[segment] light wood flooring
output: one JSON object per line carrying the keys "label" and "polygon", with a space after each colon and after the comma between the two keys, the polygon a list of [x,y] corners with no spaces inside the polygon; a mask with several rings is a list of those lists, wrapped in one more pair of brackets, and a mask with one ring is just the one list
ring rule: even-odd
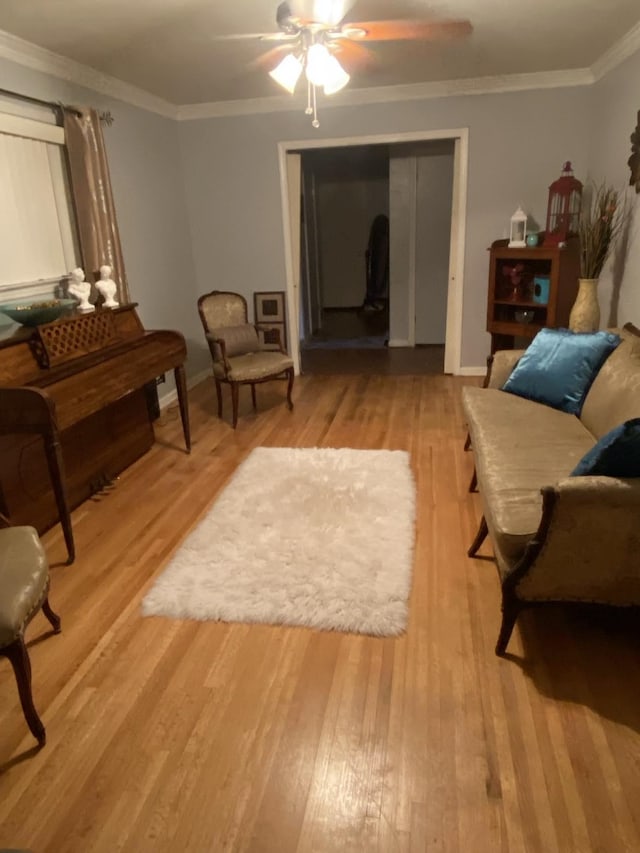
{"label": "light wood flooring", "polygon": [[[294,413],[282,405],[283,387],[259,388],[259,412],[250,413],[245,393],[237,432],[214,416],[214,391],[207,382],[192,391],[193,453],[183,453],[176,409],[163,413],[153,450],[124,473],[115,489],[73,512],[79,558],[71,568],[61,564],[65,552],[57,528],[43,537],[53,565],[51,602],[63,618],[63,634],[51,637],[42,614],[29,627],[35,699],[48,731],[48,745],[38,753],[20,711],[10,667],[0,660],[0,847],[26,848],[37,853],[268,851],[413,851],[611,853],[640,850],[640,648],[636,614],[549,608],[525,613],[513,636],[510,659],[497,659],[493,651],[500,620],[498,583],[487,542],[482,559],[468,560],[465,552],[479,521],[479,497],[467,493],[473,458],[463,451],[464,429],[458,394],[465,380],[442,376],[309,376],[296,380]],[[257,445],[401,448],[411,452],[419,496],[415,566],[408,632],[399,639],[384,639],[295,628],[188,622],[140,617],[140,598],[188,531],[194,526],[242,459]]]}

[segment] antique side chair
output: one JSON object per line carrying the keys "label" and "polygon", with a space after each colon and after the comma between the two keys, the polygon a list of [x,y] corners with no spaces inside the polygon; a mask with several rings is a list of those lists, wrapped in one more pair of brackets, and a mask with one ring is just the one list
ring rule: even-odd
{"label": "antique side chair", "polygon": [[[41,608],[52,626],[54,633],[60,633],[60,619],[52,610],[48,601],[49,575],[47,558],[35,528],[27,526],[5,526],[0,532],[0,655],[9,659],[15,674],[21,704],[28,726],[41,747],[45,745],[46,739],[45,728],[36,711],[32,697],[30,659],[24,640],[24,632],[27,625]],[[8,525],[7,519],[0,515],[0,524]]]}
{"label": "antique side chair", "polygon": [[280,340],[278,350],[264,350],[256,327],[248,322],[247,303],[243,296],[234,292],[213,291],[200,297],[198,301],[198,309],[208,343],[212,359],[218,406],[218,417],[222,418],[222,383],[229,384],[231,389],[234,430],[237,426],[239,385],[249,384],[251,388],[253,407],[256,408],[256,384],[277,379],[287,379],[287,402],[289,410],[293,408],[292,393],[294,378],[293,360],[284,352]]}

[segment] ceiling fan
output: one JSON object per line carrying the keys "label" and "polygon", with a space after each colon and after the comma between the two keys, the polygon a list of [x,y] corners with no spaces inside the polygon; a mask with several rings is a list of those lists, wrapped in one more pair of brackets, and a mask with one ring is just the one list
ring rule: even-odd
{"label": "ceiling fan", "polygon": [[[354,0],[313,0],[313,8],[309,14],[295,14],[289,1],[285,0],[277,6],[276,17],[277,31],[272,33],[247,34],[221,37],[253,39],[280,43],[258,57],[255,64],[268,70],[269,75],[292,95],[303,70],[307,79],[308,100],[306,113],[313,116],[312,126],[318,127],[316,100],[316,89],[321,86],[327,95],[337,92],[347,84],[350,78],[347,68],[353,71],[371,64],[373,54],[363,43],[406,40],[432,41],[465,37],[471,33],[473,25],[467,20],[447,20],[427,18],[352,22],[346,20]],[[305,5],[294,1],[295,6]]]}

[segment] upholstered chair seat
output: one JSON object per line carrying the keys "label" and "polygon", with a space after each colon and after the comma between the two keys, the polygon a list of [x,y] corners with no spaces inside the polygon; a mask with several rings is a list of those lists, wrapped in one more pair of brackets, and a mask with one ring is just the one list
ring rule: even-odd
{"label": "upholstered chair seat", "polygon": [[24,629],[41,607],[57,634],[60,630],[60,619],[51,609],[48,602],[49,576],[47,558],[35,528],[27,526],[0,528],[0,655],[8,658],[14,669],[22,707],[29,727],[41,746],[46,740],[45,729],[34,707],[31,689],[31,671],[29,657],[24,641]]}
{"label": "upholstered chair seat", "polygon": [[248,383],[251,387],[253,406],[256,407],[255,384],[282,378],[288,380],[287,391],[287,401],[289,408],[293,407],[291,396],[294,378],[293,361],[283,350],[280,344],[278,351],[264,348],[255,326],[247,322],[247,301],[238,293],[214,291],[201,297],[198,302],[198,307],[212,359],[212,366],[218,401],[218,416],[222,418],[222,382],[231,386],[233,413],[233,428],[237,426],[238,412],[238,387]]}

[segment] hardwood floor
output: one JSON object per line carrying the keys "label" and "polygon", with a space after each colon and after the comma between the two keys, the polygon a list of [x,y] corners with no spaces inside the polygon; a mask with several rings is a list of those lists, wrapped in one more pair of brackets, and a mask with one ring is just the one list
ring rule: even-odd
{"label": "hardwood floor", "polygon": [[[640,850],[640,658],[636,615],[554,607],[525,613],[510,645],[511,659],[500,660],[492,653],[500,621],[498,580],[487,543],[479,560],[465,557],[479,520],[479,497],[467,493],[473,458],[463,451],[464,430],[458,392],[466,380],[442,376],[305,376],[296,381],[294,412],[286,411],[283,387],[269,385],[258,390],[259,412],[252,414],[243,391],[238,431],[215,417],[214,391],[207,382],[192,391],[193,453],[183,453],[177,410],[163,413],[153,450],[124,473],[115,489],[73,513],[78,555],[75,566],[63,566],[64,546],[58,528],[43,537],[53,565],[51,603],[62,618],[62,635],[50,636],[41,614],[28,628],[36,704],[47,728],[48,745],[37,753],[22,716],[10,666],[0,665],[0,847],[23,847],[39,853],[204,851],[421,851],[611,852]],[[140,598],[185,534],[195,525],[240,461],[257,445],[384,447],[410,450],[419,493],[416,554],[409,627],[403,638],[385,639],[284,627],[186,622],[140,617]]]}
{"label": "hardwood floor", "polygon": [[341,349],[303,349],[301,355],[303,372],[307,374],[344,375],[350,374],[379,375],[409,375],[442,374],[444,370],[444,345],[425,345],[408,348],[397,348],[359,349],[355,348]]}

